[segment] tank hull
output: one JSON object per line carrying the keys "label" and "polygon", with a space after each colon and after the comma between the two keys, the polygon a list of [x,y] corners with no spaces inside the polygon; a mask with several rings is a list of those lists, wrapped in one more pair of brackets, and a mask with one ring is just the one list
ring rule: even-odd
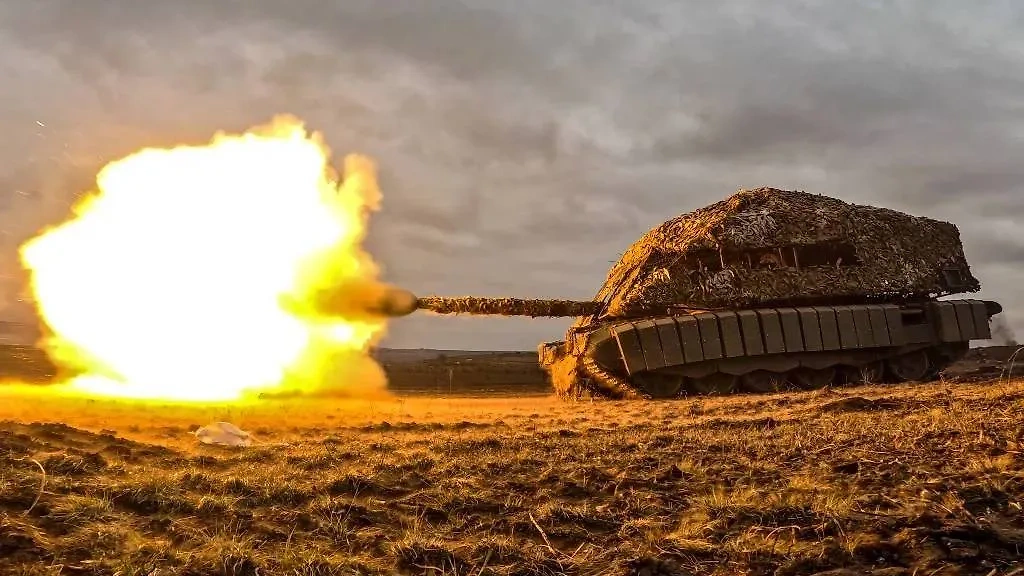
{"label": "tank hull", "polygon": [[967,351],[970,341],[991,339],[990,317],[1002,310],[996,302],[963,299],[894,304],[867,304],[795,307],[772,307],[691,312],[654,317],[614,320],[567,334],[566,341],[542,344],[538,351],[541,366],[549,373],[556,391],[563,397],[596,396],[615,398],[668,398],[698,394],[772,391],[786,389],[808,389],[854,383],[928,381]]}

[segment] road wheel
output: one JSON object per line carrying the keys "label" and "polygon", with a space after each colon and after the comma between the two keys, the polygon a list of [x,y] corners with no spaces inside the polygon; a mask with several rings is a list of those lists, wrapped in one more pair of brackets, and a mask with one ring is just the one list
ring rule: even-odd
{"label": "road wheel", "polygon": [[680,375],[654,372],[642,372],[634,375],[633,379],[642,392],[654,399],[666,399],[678,397],[683,388],[684,377]]}
{"label": "road wheel", "polygon": [[852,384],[864,384],[868,385],[880,383],[884,381],[885,369],[885,363],[882,361],[875,361],[850,369],[847,376],[848,382]]}
{"label": "road wheel", "polygon": [[791,374],[791,381],[795,383],[798,387],[804,390],[810,390],[823,388],[832,384],[836,378],[836,370],[833,366],[823,369],[813,369],[805,367],[794,369]]}
{"label": "road wheel", "polygon": [[921,350],[901,355],[888,361],[888,367],[891,373],[900,381],[906,382],[911,381],[922,381],[927,380],[931,373],[932,365],[930,358],[925,350]]}
{"label": "road wheel", "polygon": [[764,370],[757,370],[752,372],[745,374],[740,378],[741,387],[745,390],[752,392],[760,392],[764,393],[780,391],[785,389],[787,384],[786,377],[782,374],[777,373]]}
{"label": "road wheel", "polygon": [[687,388],[697,394],[705,395],[716,394],[726,395],[735,392],[737,387],[738,377],[730,374],[722,373],[713,373],[701,378],[692,378],[687,380]]}

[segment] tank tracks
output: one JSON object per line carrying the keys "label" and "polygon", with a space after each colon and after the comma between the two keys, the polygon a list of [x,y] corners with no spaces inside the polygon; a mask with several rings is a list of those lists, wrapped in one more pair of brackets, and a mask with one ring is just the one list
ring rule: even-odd
{"label": "tank tracks", "polygon": [[942,370],[961,358],[968,351],[970,339],[991,339],[990,317],[1002,310],[998,303],[978,300],[951,300],[899,305],[894,304],[776,308],[703,312],[627,321],[622,320],[596,328],[576,341],[543,344],[539,349],[541,365],[547,369],[554,361],[576,361],[575,377],[555,386],[557,394],[564,398],[599,397],[618,399],[644,398],[659,399],[712,394],[759,393],[789,390],[810,390],[833,386],[934,380]]}

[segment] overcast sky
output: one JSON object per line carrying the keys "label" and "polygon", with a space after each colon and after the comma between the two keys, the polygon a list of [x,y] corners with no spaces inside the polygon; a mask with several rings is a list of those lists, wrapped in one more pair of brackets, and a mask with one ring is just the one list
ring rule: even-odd
{"label": "overcast sky", "polygon": [[[558,0],[479,1],[191,0],[0,0],[0,260],[5,318],[25,318],[16,305],[16,246],[40,227],[63,219],[76,193],[88,188],[101,165],[143,146],[205,141],[215,130],[242,130],[280,113],[295,113],[324,134],[336,153],[367,152],[380,162],[383,210],[374,216],[368,246],[391,280],[421,294],[590,298],[613,262],[637,236],[670,217],[723,198],[741,187],[773,186],[831,195],[953,221],[959,225],[984,297],[1000,300],[1016,330],[1024,329],[1024,236],[1017,223],[1024,206],[1024,5],[1011,1],[812,2],[806,1]],[[533,349],[539,341],[560,338],[569,320],[459,319],[420,315],[393,322],[386,345],[404,347]]]}

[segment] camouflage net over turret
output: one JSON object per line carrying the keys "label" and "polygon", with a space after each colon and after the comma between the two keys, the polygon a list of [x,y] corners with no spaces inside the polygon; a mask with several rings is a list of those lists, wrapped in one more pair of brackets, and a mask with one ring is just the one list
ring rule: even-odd
{"label": "camouflage net over turret", "polygon": [[[822,195],[766,188],[740,191],[721,201],[668,220],[638,239],[609,271],[608,278],[594,299],[605,303],[604,317],[642,316],[659,302],[674,302],[700,308],[720,308],[821,301],[922,298],[980,290],[980,282],[970,273],[956,225],[878,207],[856,205]],[[958,285],[952,288],[943,270],[959,274]]]}
{"label": "camouflage net over turret", "polygon": [[570,317],[592,315],[600,309],[602,303],[591,301],[555,300],[545,299],[493,298],[473,297],[420,297],[418,301],[418,308],[441,314],[459,314],[546,317]]}

